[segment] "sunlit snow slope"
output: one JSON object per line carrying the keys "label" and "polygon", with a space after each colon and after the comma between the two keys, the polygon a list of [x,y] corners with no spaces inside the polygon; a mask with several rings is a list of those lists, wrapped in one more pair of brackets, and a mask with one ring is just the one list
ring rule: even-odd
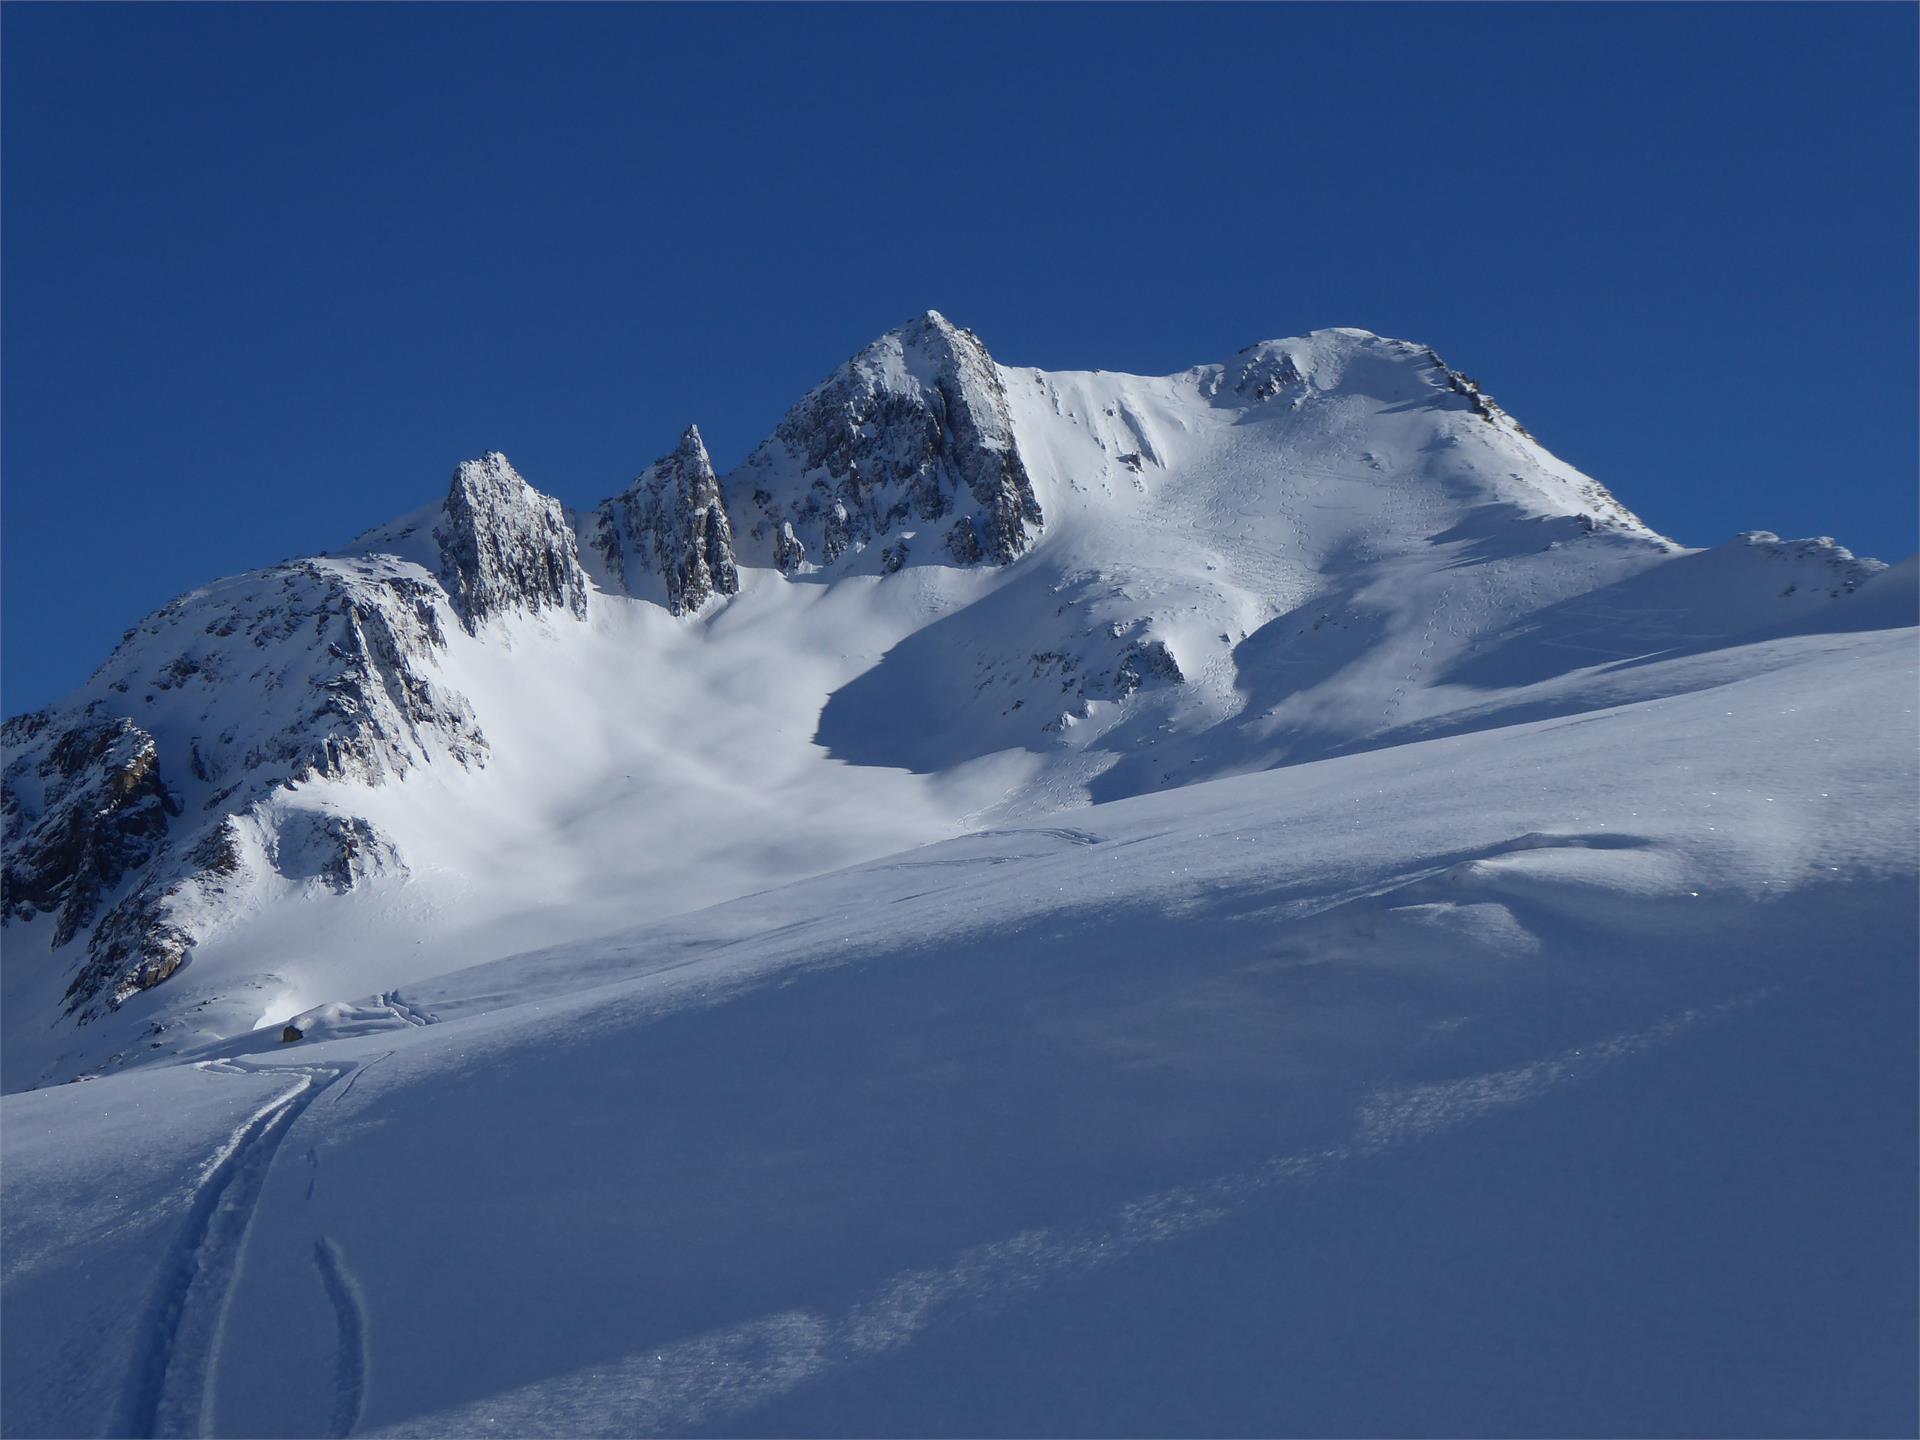
{"label": "sunlit snow slope", "polygon": [[8,731],[7,1088],[100,1074],[4,1099],[4,1431],[9,1434],[1256,1433],[1911,1433],[1915,1425],[1915,571],[1755,532],[1703,552],[1664,541],[1421,346],[1328,330],[1164,378],[1015,370],[933,314],[877,341],[806,397],[739,471],[717,475],[696,432],[592,515],[567,515],[494,456],[462,468],[446,501],[315,560],[218,583],[146,621],[83,692]]}

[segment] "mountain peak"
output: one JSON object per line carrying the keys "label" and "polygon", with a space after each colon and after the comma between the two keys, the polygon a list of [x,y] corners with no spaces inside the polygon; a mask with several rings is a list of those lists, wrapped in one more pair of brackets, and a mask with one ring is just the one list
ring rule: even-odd
{"label": "mountain peak", "polygon": [[608,578],[625,593],[660,600],[676,615],[699,610],[712,596],[736,594],[740,588],[731,525],[712,462],[696,425],[687,426],[674,451],[650,464],[622,494],[595,509],[591,545],[605,563]]}
{"label": "mountain peak", "polygon": [[440,551],[440,577],[454,610],[469,633],[476,633],[480,622],[491,614],[511,609],[563,609],[582,619],[586,613],[587,579],[578,562],[575,538],[560,502],[539,492],[516,471],[502,451],[488,451],[476,459],[462,462],[455,471],[444,508],[444,522],[433,531]]}
{"label": "mountain peak", "polygon": [[[690,473],[696,474],[711,479],[715,474],[709,453],[697,424],[689,424],[683,432],[673,456],[669,457]],[[664,459],[655,463],[655,469],[668,462]]]}
{"label": "mountain peak", "polygon": [[[738,475],[757,515],[746,532],[767,560],[788,574],[825,565],[903,530],[932,529],[933,554],[943,551],[958,564],[1005,564],[1028,549],[1043,516],[1018,446],[1000,369],[977,337],[931,310],[871,342],[793,408]],[[903,536],[884,550],[882,567],[891,571],[906,563],[909,537]]]}

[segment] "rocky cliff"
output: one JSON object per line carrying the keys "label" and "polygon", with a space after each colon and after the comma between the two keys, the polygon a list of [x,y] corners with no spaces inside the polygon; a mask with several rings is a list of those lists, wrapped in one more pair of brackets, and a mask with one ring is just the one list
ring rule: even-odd
{"label": "rocky cliff", "polygon": [[[787,572],[833,565],[847,554],[895,536],[887,568],[897,568],[911,553],[961,564],[1007,564],[1028,549],[1044,518],[1017,443],[999,370],[978,338],[932,311],[869,345],[796,406],[726,485],[735,515],[749,516],[757,558]],[[911,547],[900,535],[905,529],[917,532]]]}
{"label": "rocky cliff", "polygon": [[732,528],[717,477],[697,427],[688,427],[674,451],[651,464],[623,494],[604,502],[592,512],[592,544],[604,561],[612,583],[629,595],[660,599],[674,615],[697,611],[713,596],[737,594],[740,581],[734,552]]}
{"label": "rocky cliff", "polygon": [[441,554],[439,577],[454,610],[470,634],[486,616],[511,608],[558,608],[584,619],[587,603],[587,579],[579,564],[576,538],[560,502],[533,489],[500,452],[489,452],[479,459],[462,463],[455,474],[444,509],[444,521],[433,533]]}
{"label": "rocky cliff", "polygon": [[0,803],[5,825],[4,916],[12,924],[52,915],[44,943],[73,967],[64,1003],[84,1021],[171,976],[247,885],[269,874],[345,891],[370,875],[404,868],[397,850],[363,818],[290,809],[276,799],[314,780],[379,785],[435,763],[464,768],[484,765],[489,747],[469,702],[440,672],[451,624],[473,633],[492,615],[545,609],[583,618],[588,587],[561,504],[528,486],[501,454],[492,453],[458,467],[445,502],[423,521],[390,527],[342,554],[296,560],[217,582],[176,599],[135,627],[85,687],[57,705],[6,722]]}

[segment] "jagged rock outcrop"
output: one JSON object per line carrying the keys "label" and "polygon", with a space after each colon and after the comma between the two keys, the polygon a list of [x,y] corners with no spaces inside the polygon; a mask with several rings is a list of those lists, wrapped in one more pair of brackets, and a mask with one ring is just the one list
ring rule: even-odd
{"label": "jagged rock outcrop", "polygon": [[675,450],[646,468],[625,493],[605,502],[594,511],[593,544],[604,559],[611,577],[629,594],[645,595],[650,577],[661,583],[667,608],[675,615],[697,611],[714,595],[732,595],[740,590],[732,528],[717,477],[697,426],[688,426]]}
{"label": "jagged rock outcrop", "polygon": [[978,338],[931,311],[863,350],[800,403],[726,485],[736,515],[752,515],[751,534],[768,561],[789,574],[807,564],[825,566],[902,528],[929,527],[957,563],[1007,563],[1028,549],[1044,517],[1020,454],[998,369]]}
{"label": "jagged rock outcrop", "polygon": [[[68,1010],[88,1019],[172,975],[250,877],[268,871],[344,889],[371,872],[402,869],[394,849],[364,819],[301,819],[276,799],[314,780],[380,784],[440,759],[462,767],[484,764],[488,747],[467,699],[437,675],[451,602],[431,577],[392,555],[300,559],[217,582],[172,601],[132,629],[85,688],[59,705],[8,722],[5,731],[5,920],[12,926],[52,913],[44,943],[51,953],[85,942],[65,994]],[[280,829],[295,821],[307,828],[294,848],[277,844]]]}
{"label": "jagged rock outcrop", "polygon": [[343,892],[375,874],[405,872],[398,850],[365,819],[281,804],[283,796],[315,780],[378,785],[436,761],[467,767],[484,764],[489,749],[469,701],[439,675],[450,622],[474,632],[487,617],[512,609],[556,609],[585,617],[587,582],[562,505],[532,488],[497,452],[461,465],[433,524],[430,552],[413,543],[414,525],[376,533],[356,551],[289,562],[214,583],[178,598],[133,628],[85,688],[65,702],[6,725],[4,919],[16,925],[53,913],[44,941],[51,953],[85,942],[66,992],[68,1010],[88,1019],[173,975],[248,882],[269,873]]}
{"label": "jagged rock outcrop", "polygon": [[1228,367],[1227,381],[1232,394],[1237,397],[1256,402],[1269,400],[1287,392],[1297,392],[1305,385],[1305,378],[1294,355],[1283,349],[1268,345],[1244,347]]}
{"label": "jagged rock outcrop", "polygon": [[128,718],[86,719],[64,728],[43,711],[7,722],[3,735],[9,762],[0,785],[0,811],[5,817],[5,861],[0,876],[7,917],[29,921],[40,912],[54,912],[53,945],[63,945],[94,920],[103,898],[157,853],[180,806],[161,779],[155,738]]}
{"label": "jagged rock outcrop", "polygon": [[578,559],[576,538],[560,502],[536,491],[497,450],[457,467],[445,504],[443,521],[433,532],[441,554],[439,577],[454,610],[470,634],[490,615],[511,609],[563,609],[582,619],[586,615],[588,583]]}
{"label": "jagged rock outcrop", "polygon": [[1093,701],[1119,702],[1144,688],[1184,683],[1186,676],[1165,641],[1144,633],[1147,622],[1144,618],[1112,623],[1083,637],[1075,648],[1031,653],[1031,679],[1056,683],[1063,706],[1041,728],[1053,734],[1090,714]]}
{"label": "jagged rock outcrop", "polygon": [[1868,557],[1860,557],[1828,536],[1786,540],[1770,531],[1745,531],[1736,536],[1724,549],[1757,553],[1778,565],[1783,573],[1781,599],[1805,592],[1835,599],[1852,594],[1862,583],[1888,568],[1884,562]]}

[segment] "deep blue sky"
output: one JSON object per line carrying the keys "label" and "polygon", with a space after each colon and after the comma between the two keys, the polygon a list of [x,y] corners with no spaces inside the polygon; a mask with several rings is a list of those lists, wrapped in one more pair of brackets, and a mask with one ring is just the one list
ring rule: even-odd
{"label": "deep blue sky", "polygon": [[803,391],[868,339],[930,305],[976,330],[1005,363],[1165,372],[1225,356],[1248,342],[1343,323],[1426,342],[1481,380],[1553,450],[1603,480],[1654,525],[1697,545],[1749,528],[1821,534],[1893,559],[1915,549],[1916,10],[1910,6],[708,8],[6,5],[3,38],[4,709],[15,714],[78,684],[139,615],[202,580],[323,547],[438,496],[458,459],[497,446],[538,486],[577,504],[611,493],[697,419],[723,468],[741,458]]}

